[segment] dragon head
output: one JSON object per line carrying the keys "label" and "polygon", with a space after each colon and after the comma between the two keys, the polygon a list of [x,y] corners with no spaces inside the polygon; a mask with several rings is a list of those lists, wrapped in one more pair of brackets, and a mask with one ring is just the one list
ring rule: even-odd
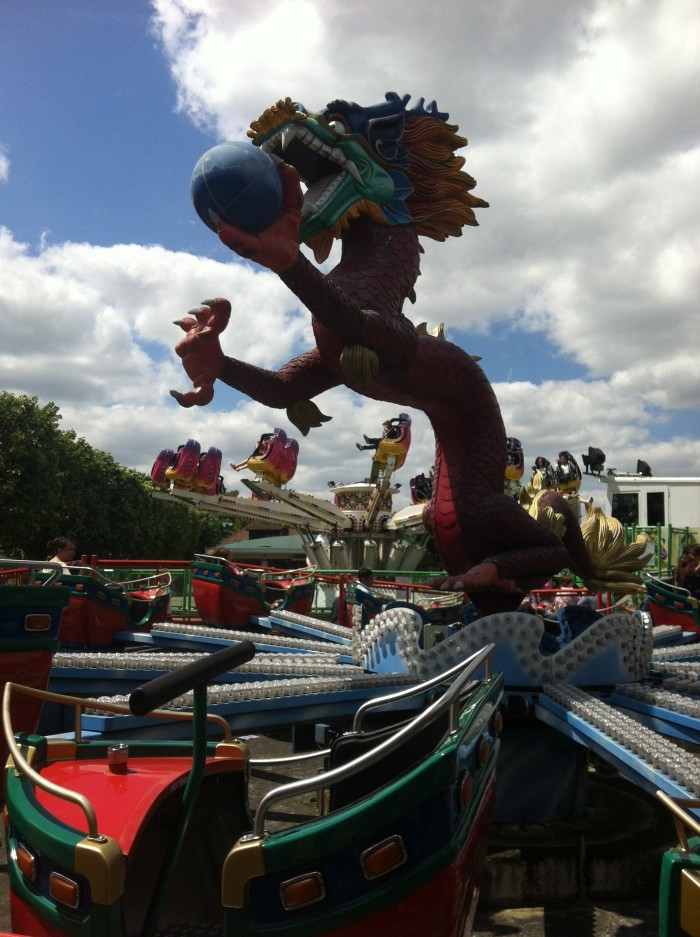
{"label": "dragon head", "polygon": [[311,247],[319,263],[327,258],[334,238],[340,237],[351,221],[363,214],[384,225],[415,224],[417,233],[440,240],[461,234],[463,224],[477,225],[473,208],[489,204],[471,194],[476,181],[461,169],[465,161],[453,152],[468,141],[457,134],[457,127],[446,122],[449,115],[438,111],[435,101],[426,108],[421,98],[412,109],[406,109],[410,97],[389,92],[383,104],[367,107],[341,100],[332,101],[319,113],[310,112],[289,98],[279,101],[252,123],[248,134],[256,145],[295,167],[307,189],[302,210],[301,239]]}

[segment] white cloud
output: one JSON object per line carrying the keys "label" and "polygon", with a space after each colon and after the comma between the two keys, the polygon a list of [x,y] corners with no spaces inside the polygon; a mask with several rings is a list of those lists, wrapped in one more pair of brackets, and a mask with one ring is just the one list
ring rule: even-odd
{"label": "white cloud", "polygon": [[[358,29],[371,4],[271,4],[232,13],[230,4],[212,1],[194,4],[158,3],[159,15],[179,20],[167,30],[167,47],[176,67],[192,56],[212,73],[207,85],[181,77],[180,94],[194,111],[207,113],[223,133],[242,135],[252,116],[287,92],[313,108],[336,94],[370,103],[388,88],[436,97],[472,137],[466,166],[477,175],[478,191],[492,206],[478,214],[482,228],[449,245],[429,245],[413,317],[465,328],[517,316],[521,327],[547,331],[547,338],[598,378],[626,368],[638,372],[649,352],[648,330],[664,328],[664,345],[654,344],[655,361],[672,371],[677,367],[676,348],[685,344],[688,315],[698,288],[697,241],[700,233],[695,202],[688,194],[700,190],[700,161],[692,113],[697,112],[697,44],[691,37],[699,15],[695,3],[578,4],[576,9],[555,2],[530,5],[445,2],[433,21],[427,2],[403,4],[400,19],[389,16],[387,3],[372,4],[372,28]],[[284,27],[287,47],[282,57],[272,56],[280,26]],[[485,100],[490,110],[483,138],[479,136]],[[214,55],[212,36],[230,45]],[[297,28],[288,29],[291,8]]]}
{"label": "white cloud", "polygon": [[154,28],[162,40],[178,90],[178,106],[200,126],[214,125],[223,138],[242,138],[253,117],[289,92],[279,90],[283,79],[288,87],[308,87],[320,73],[329,72],[332,64],[323,55],[326,34],[324,18],[318,5],[310,0],[283,0],[273,3],[239,2],[232,4],[222,0],[158,0],[155,4]]}
{"label": "white cloud", "polygon": [[[697,411],[700,392],[697,325],[700,159],[697,130],[699,5],[694,0],[564,3],[546,0],[533,4],[414,0],[397,7],[393,0],[268,0],[154,0],[154,26],[177,89],[178,106],[191,120],[225,138],[242,137],[252,118],[286,94],[314,109],[337,97],[375,104],[389,90],[438,101],[469,139],[465,168],[477,178],[476,193],[492,205],[478,213],[481,226],[443,244],[426,241],[416,306],[406,310],[412,321],[445,322],[471,353],[481,353],[490,331],[540,335],[588,377],[541,382],[533,359],[531,382],[495,384],[507,430],[524,441],[527,461],[568,448],[578,457],[592,444],[605,450],[608,464],[630,470],[643,457],[657,474],[700,474],[698,432],[666,438],[662,426],[680,411]],[[183,411],[168,395],[169,388],[187,389],[186,377],[173,350],[181,335],[172,322],[203,299],[221,294],[233,301],[232,319],[221,341],[226,353],[271,369],[313,344],[309,316],[274,275],[230,258],[223,262],[154,246],[53,243],[48,233],[35,250],[0,228],[0,310],[5,325],[0,357],[4,388],[58,403],[64,425],[125,464],[147,471],[160,448],[174,448],[190,436],[223,449],[225,465],[249,455],[260,433],[280,424],[296,435],[284,415],[218,386],[212,407]],[[335,419],[301,441],[296,487],[323,494],[328,480],[352,481],[369,473],[369,456],[354,449],[363,432],[374,433],[395,407],[358,397],[341,388],[322,394],[317,403]],[[425,416],[414,411],[413,444],[400,476],[405,501],[409,476],[430,469],[434,444]],[[8,176],[9,161],[0,150],[0,182]],[[240,478],[226,470],[226,484],[240,487]]]}
{"label": "white cloud", "polygon": [[[223,449],[226,486],[241,488],[240,478],[227,467],[251,453],[259,434],[279,424],[300,441],[300,458],[294,484],[302,490],[325,494],[328,480],[348,482],[368,475],[370,455],[354,449],[363,433],[376,434],[383,420],[399,411],[395,406],[362,398],[340,387],[318,397],[318,406],[334,420],[302,439],[283,413],[251,401],[218,384],[212,406],[183,410],[167,394],[171,386],[184,390],[190,385],[173,350],[180,334],[172,322],[201,300],[215,294],[231,297],[235,310],[222,342],[227,353],[264,367],[278,367],[290,356],[311,345],[308,314],[299,309],[276,277],[240,262],[227,264],[159,248],[120,244],[110,248],[78,244],[54,245],[33,256],[6,231],[0,233],[0,261],[9,274],[0,282],[0,304],[9,341],[0,357],[5,389],[53,401],[61,408],[64,428],[73,428],[93,446],[111,452],[120,463],[148,472],[158,452],[195,437],[204,448],[213,445]],[[607,379],[495,384],[507,431],[523,439],[529,464],[538,453],[552,457],[563,447],[578,456],[592,444],[608,454],[608,464],[630,469],[642,457],[659,473],[697,474],[700,463],[700,441],[678,438],[671,444],[654,442],[655,407],[690,405],[697,399],[695,355],[687,350],[677,360],[684,382],[664,382],[664,368],[616,372]],[[397,479],[404,485],[398,504],[407,502],[410,475],[428,471],[434,459],[432,434],[425,415],[410,410],[413,420],[412,451]]]}

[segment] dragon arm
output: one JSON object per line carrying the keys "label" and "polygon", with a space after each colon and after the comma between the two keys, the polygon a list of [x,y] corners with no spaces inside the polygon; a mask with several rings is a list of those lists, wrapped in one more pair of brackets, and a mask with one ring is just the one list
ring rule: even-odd
{"label": "dragon arm", "polygon": [[309,398],[338,385],[339,381],[323,364],[317,349],[313,349],[290,361],[276,372],[258,367],[234,358],[224,357],[219,374],[219,379],[231,387],[272,408],[287,408],[288,419],[306,436],[310,428],[319,426],[328,419]]}
{"label": "dragon arm", "polygon": [[283,408],[304,397],[312,397],[337,385],[337,378],[324,367],[317,349],[313,349],[289,361],[277,371],[267,370],[234,358],[224,357],[219,375],[219,379],[231,387],[272,408]]}

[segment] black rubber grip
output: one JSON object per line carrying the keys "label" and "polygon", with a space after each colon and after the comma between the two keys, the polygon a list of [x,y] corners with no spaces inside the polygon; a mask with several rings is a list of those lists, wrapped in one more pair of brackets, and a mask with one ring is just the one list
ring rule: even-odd
{"label": "black rubber grip", "polygon": [[255,644],[247,640],[204,657],[180,669],[162,675],[135,689],[129,697],[129,708],[134,715],[143,716],[166,703],[195,688],[208,683],[217,677],[252,659],[255,654]]}

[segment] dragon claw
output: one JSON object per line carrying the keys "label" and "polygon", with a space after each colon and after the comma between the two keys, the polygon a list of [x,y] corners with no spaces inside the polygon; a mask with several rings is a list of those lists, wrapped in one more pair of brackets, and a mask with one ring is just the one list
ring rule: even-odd
{"label": "dragon claw", "polygon": [[305,437],[311,428],[321,427],[324,422],[326,422],[333,418],[323,414],[315,403],[310,400],[298,400],[287,408],[287,415],[290,421]]}
{"label": "dragon claw", "polygon": [[486,561],[472,567],[465,573],[455,576],[431,579],[427,584],[442,591],[487,592],[519,593],[521,591],[514,580],[502,577],[496,564],[491,561]]}
{"label": "dragon claw", "polygon": [[169,392],[172,397],[177,401],[180,406],[184,408],[188,408],[192,406],[194,401],[188,400],[185,394],[176,390],[171,389]]}

